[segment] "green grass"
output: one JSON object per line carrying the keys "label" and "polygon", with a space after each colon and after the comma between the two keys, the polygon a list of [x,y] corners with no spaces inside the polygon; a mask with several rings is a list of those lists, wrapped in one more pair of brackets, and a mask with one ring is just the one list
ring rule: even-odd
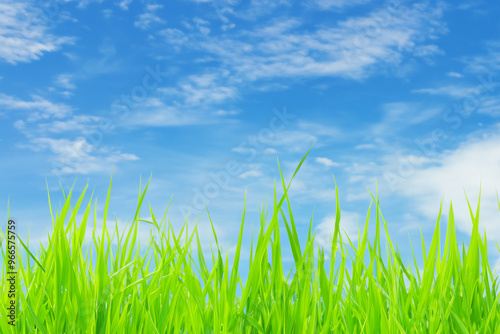
{"label": "green grass", "polygon": [[[98,218],[91,200],[84,202],[85,189],[74,205],[70,204],[74,193],[66,194],[64,207],[53,215],[53,226],[48,245],[35,254],[27,253],[28,246],[18,243],[17,321],[15,330],[6,323],[7,288],[5,271],[1,277],[0,333],[279,333],[500,333],[500,313],[498,281],[488,261],[486,236],[479,233],[479,207],[474,211],[469,207],[472,223],[471,239],[467,247],[457,243],[453,212],[450,204],[445,240],[443,244],[439,218],[430,245],[425,245],[422,237],[422,255],[414,254],[412,263],[403,263],[399,252],[392,242],[379,207],[378,195],[373,197],[375,213],[367,212],[367,225],[371,214],[376,216],[375,235],[369,237],[366,226],[356,246],[339,231],[340,209],[337,199],[334,237],[327,254],[316,246],[310,223],[308,239],[301,246],[288,195],[289,186],[281,175],[280,198],[275,187],[271,220],[266,220],[265,212],[261,212],[261,228],[252,241],[247,277],[242,278],[240,272],[240,257],[245,216],[245,206],[234,257],[222,253],[214,231],[216,244],[208,258],[204,256],[198,232],[185,226],[177,236],[164,214],[161,220],[151,212],[151,222],[139,219],[140,210],[147,188],[140,193],[136,213],[129,228],[118,232],[117,223],[106,220],[109,202],[109,192],[104,211],[104,227],[101,234],[93,233],[93,245],[85,245],[84,237],[88,223],[94,220],[94,233]],[[294,262],[294,270],[284,272],[280,235],[285,233],[288,238]],[[138,244],[138,228],[139,224],[152,224],[156,231],[147,245],[147,251],[140,251]],[[423,270],[417,270],[417,259],[422,256]],[[5,261],[5,237],[3,237],[1,258]],[[84,212],[82,220],[76,221],[77,212]]]}

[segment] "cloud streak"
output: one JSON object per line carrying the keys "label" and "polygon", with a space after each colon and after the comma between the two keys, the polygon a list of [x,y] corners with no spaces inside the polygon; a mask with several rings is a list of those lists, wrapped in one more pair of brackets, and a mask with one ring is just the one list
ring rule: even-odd
{"label": "cloud streak", "polygon": [[401,5],[396,8],[377,10],[368,15],[337,22],[333,25],[321,25],[312,30],[305,30],[302,21],[294,18],[278,19],[267,25],[258,27],[251,31],[240,31],[215,37],[198,34],[187,34],[179,30],[168,29],[160,32],[168,44],[197,49],[216,57],[223,67],[241,79],[252,81],[269,78],[298,77],[314,77],[337,76],[354,79],[366,78],[377,70],[401,65],[404,55],[416,57],[436,55],[441,52],[437,47],[429,47],[428,41],[434,40],[447,31],[446,26],[440,22],[442,7],[434,7],[424,4],[416,4],[408,7]]}
{"label": "cloud streak", "polygon": [[74,43],[74,38],[66,36],[57,36],[50,33],[50,19],[47,14],[41,8],[37,8],[34,3],[28,2],[20,2],[8,0],[0,3],[0,58],[9,63],[14,64],[21,62],[29,62],[40,59],[45,53],[57,51],[64,45]]}

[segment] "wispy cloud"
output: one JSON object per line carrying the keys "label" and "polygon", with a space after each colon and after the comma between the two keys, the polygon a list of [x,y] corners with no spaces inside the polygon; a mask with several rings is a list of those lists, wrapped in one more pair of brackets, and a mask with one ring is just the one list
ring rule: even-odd
{"label": "wispy cloud", "polygon": [[132,0],[123,0],[119,2],[118,5],[122,10],[128,10],[130,5],[132,2]]}
{"label": "wispy cloud", "polygon": [[372,0],[313,0],[308,2],[322,9],[339,9],[344,7],[357,5],[362,4],[364,4],[369,2]]}
{"label": "wispy cloud", "polygon": [[41,8],[36,7],[34,2],[22,2],[7,0],[0,3],[0,57],[9,63],[14,64],[21,62],[28,62],[39,59],[44,53],[56,51],[60,49],[64,44],[70,44],[74,42],[74,38],[65,36],[57,36],[50,33],[49,22],[45,19]]}
{"label": "wispy cloud", "polygon": [[[281,131],[272,132],[265,141],[256,140],[258,143],[251,148],[244,146],[234,147],[232,150],[239,153],[248,153],[253,150],[267,154],[275,154],[279,152],[294,153],[302,153],[307,151],[312,145],[316,143],[316,147],[320,147],[332,142],[338,141],[342,134],[337,128],[313,122],[302,122],[300,121],[295,124],[291,125],[289,129],[284,129]],[[297,116],[293,115],[292,120]]]}
{"label": "wispy cloud", "polygon": [[204,124],[216,122],[221,117],[230,116],[239,113],[233,110],[225,110],[220,108],[227,105],[226,103],[238,97],[238,92],[235,87],[226,85],[218,75],[212,74],[202,74],[198,75],[191,75],[177,83],[177,85],[168,87],[158,88],[153,96],[140,103],[125,121],[128,126],[177,126],[197,124]]}
{"label": "wispy cloud", "polygon": [[[357,213],[348,211],[341,211],[340,231],[343,242],[348,243],[349,239],[354,243],[358,241],[358,226],[361,231],[364,225],[364,221]],[[329,215],[322,219],[322,220],[316,228],[315,242],[327,252],[331,249],[333,234],[335,230],[335,215]]]}
{"label": "wispy cloud", "polygon": [[387,103],[382,106],[383,116],[382,121],[372,126],[372,134],[375,136],[380,137],[392,135],[410,126],[419,124],[436,117],[442,113],[442,109],[433,107],[429,108],[415,103],[397,102]]}
{"label": "wispy cloud", "polygon": [[71,90],[75,89],[76,87],[73,81],[73,76],[70,74],[62,74],[58,75],[54,82],[55,85],[59,87],[64,89]]}
{"label": "wispy cloud", "polygon": [[203,123],[209,121],[209,117],[202,117],[207,115],[202,113],[195,108],[187,108],[180,106],[167,105],[163,100],[152,96],[145,101],[135,110],[128,115],[124,120],[124,124],[128,126],[150,126],[154,127],[163,126],[183,126]]}
{"label": "wispy cloud", "polygon": [[465,71],[471,73],[490,73],[493,71],[500,71],[500,40],[492,40],[485,43],[486,53],[478,55],[471,57],[467,57],[462,60],[466,65]]}
{"label": "wispy cloud", "polygon": [[154,26],[166,23],[166,21],[159,17],[157,13],[164,6],[157,4],[147,4],[145,7],[144,13],[140,14],[138,18],[134,23],[135,26],[141,29],[145,30],[150,28]]}
{"label": "wispy cloud", "polygon": [[455,78],[462,78],[463,76],[462,74],[455,72],[449,72],[448,71],[447,76]]}
{"label": "wispy cloud", "polygon": [[93,129],[97,128],[101,118],[96,116],[84,115],[73,115],[60,120],[54,120],[40,121],[35,124],[31,124],[23,120],[18,120],[14,122],[14,127],[16,128],[28,137],[43,136],[50,134],[56,134],[68,132],[80,132],[82,133],[89,132]]}
{"label": "wispy cloud", "polygon": [[491,97],[486,97],[482,102],[479,109],[478,108],[478,113],[483,114],[485,114],[494,117],[500,117],[500,97],[498,96],[489,96]]}
{"label": "wispy cloud", "polygon": [[187,79],[180,82],[177,87],[167,88],[160,88],[159,91],[169,96],[169,99],[182,100],[185,104],[190,105],[210,104],[224,102],[229,99],[234,99],[238,93],[236,88],[232,86],[224,85],[221,78],[217,75],[213,73],[197,75],[190,75]]}
{"label": "wispy cloud", "polygon": [[62,138],[58,139],[52,138],[34,138],[30,140],[30,144],[21,146],[36,151],[49,151],[51,154],[51,158],[54,168],[52,172],[57,175],[72,174],[86,174],[103,172],[108,173],[115,164],[125,161],[133,161],[139,159],[135,154],[123,153],[119,150],[102,147],[97,147],[93,145],[84,137],[79,137],[73,140]]}
{"label": "wispy cloud", "polygon": [[366,150],[375,149],[376,147],[376,145],[371,143],[367,144],[359,144],[354,147],[354,149],[359,150]]}
{"label": "wispy cloud", "polygon": [[48,152],[47,159],[52,162],[54,168],[53,172],[59,175],[68,174],[87,174],[97,172],[108,172],[113,164],[125,161],[131,161],[140,159],[136,155],[122,152],[118,148],[95,144],[103,138],[95,138],[95,135],[102,136],[102,132],[93,132],[99,126],[101,117],[83,114],[73,115],[73,108],[65,104],[52,102],[38,96],[33,96],[31,101],[27,101],[8,95],[0,94],[0,106],[18,113],[9,118],[17,118],[13,126],[24,135],[27,141],[17,142],[17,147],[28,149],[39,152]]}
{"label": "wispy cloud", "polygon": [[[233,10],[227,10],[228,13],[232,13],[236,17],[248,20],[254,20],[263,16],[268,15],[275,12],[279,7],[289,7],[293,1],[289,0],[251,0],[249,4],[245,7],[239,6]],[[229,3],[230,1],[226,1]]]}
{"label": "wispy cloud", "polygon": [[249,81],[268,78],[337,76],[356,79],[365,78],[378,70],[401,65],[405,56],[422,57],[422,48],[426,48],[425,57],[441,52],[435,46],[429,48],[428,41],[437,39],[439,35],[446,32],[446,27],[440,20],[443,8],[422,4],[416,4],[409,7],[401,5],[390,12],[384,9],[374,11],[368,16],[354,18],[328,25],[321,25],[313,30],[305,30],[302,21],[294,18],[276,19],[267,25],[259,27],[252,31],[240,31],[215,37],[198,34],[187,34],[179,30],[170,29],[159,32],[169,44],[197,49],[217,57],[223,67],[239,78]]}
{"label": "wispy cloud", "polygon": [[254,177],[259,177],[263,175],[263,173],[259,170],[250,170],[245,172],[240,175],[239,176],[239,177],[244,179],[247,178]]}
{"label": "wispy cloud", "polygon": [[314,160],[318,163],[326,167],[336,167],[340,166],[340,163],[335,162],[328,158],[324,157],[318,157]]}
{"label": "wispy cloud", "polygon": [[461,98],[472,95],[476,91],[476,87],[471,87],[451,85],[445,85],[447,86],[442,86],[434,88],[430,88],[416,89],[411,92],[416,93],[435,95],[445,95],[450,96],[454,98]]}
{"label": "wispy cloud", "polygon": [[57,118],[62,118],[70,115],[73,108],[65,104],[55,103],[49,101],[37,95],[33,95],[31,101],[26,101],[6,94],[0,93],[0,105],[6,109],[11,110],[23,110],[28,112],[27,121],[32,122],[52,117]]}
{"label": "wispy cloud", "polygon": [[[331,24],[323,24],[314,29],[304,29],[304,22],[296,18],[278,18],[265,25],[258,25],[252,30],[237,30],[217,35],[208,34],[208,22],[198,19],[184,24],[187,29],[169,28],[158,31],[158,35],[178,53],[193,50],[198,51],[198,60],[204,61],[208,58],[215,66],[206,66],[203,73],[183,79],[174,86],[160,90],[165,96],[169,96],[169,102],[159,105],[155,112],[152,108],[140,112],[133,119],[144,125],[174,125],[199,123],[199,118],[193,110],[208,110],[222,103],[240,97],[243,87],[259,89],[271,85],[274,90],[287,88],[289,85],[275,85],[276,80],[288,78],[341,77],[352,79],[362,79],[377,73],[384,73],[389,68],[397,68],[398,74],[406,57],[428,57],[432,54],[439,54],[440,50],[435,47],[428,48],[428,43],[447,31],[441,20],[442,9],[439,5],[435,7],[423,4],[417,4],[410,6],[400,6],[396,8],[376,10],[366,15]],[[302,139],[302,143],[313,143],[318,135],[334,135],[321,133],[322,129],[318,126],[302,132],[290,134]],[[302,151],[304,144],[291,144],[284,134],[276,138],[275,146],[289,146]],[[422,47],[427,50],[423,56]]]}

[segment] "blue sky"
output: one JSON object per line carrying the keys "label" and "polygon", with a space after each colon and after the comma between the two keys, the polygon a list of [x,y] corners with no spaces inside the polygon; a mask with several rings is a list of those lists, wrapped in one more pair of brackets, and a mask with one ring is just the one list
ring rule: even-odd
{"label": "blue sky", "polygon": [[[62,205],[59,183],[68,190],[74,182],[77,193],[87,184],[95,191],[100,212],[113,166],[112,213],[123,227],[134,214],[141,177],[143,184],[153,174],[147,200],[160,216],[174,194],[169,214],[175,227],[180,228],[189,210],[192,224],[200,218],[200,229],[206,238],[210,232],[203,203],[207,203],[222,245],[234,245],[247,189],[247,233],[257,229],[259,205],[272,197],[274,179],[279,180],[277,156],[287,179],[305,153],[315,144],[291,188],[292,203],[301,234],[306,234],[312,212],[318,245],[327,245],[332,228],[335,199],[333,174],[340,189],[343,228],[355,241],[358,223],[363,227],[372,192],[379,190],[383,213],[394,241],[409,256],[408,237],[418,249],[420,228],[425,238],[430,238],[442,198],[446,214],[453,199],[460,240],[467,240],[471,226],[463,189],[476,206],[481,182],[483,187],[481,224],[492,241],[500,236],[500,214],[496,200],[496,188],[500,186],[500,4],[486,1],[434,1],[254,0],[173,0],[168,3],[136,0],[110,1],[47,1],[23,2],[0,0],[0,181],[1,215],[7,217],[7,200],[22,232],[32,240],[44,242],[50,223],[45,180],[54,197],[54,207]],[[141,234],[147,240],[148,226],[142,227]],[[148,209],[141,216],[149,218]]]}

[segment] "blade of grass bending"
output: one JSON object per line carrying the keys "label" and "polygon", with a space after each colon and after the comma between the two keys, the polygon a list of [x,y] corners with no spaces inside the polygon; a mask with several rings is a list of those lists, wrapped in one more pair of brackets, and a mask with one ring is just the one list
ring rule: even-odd
{"label": "blade of grass bending", "polygon": [[48,201],[50,213],[53,225],[54,229],[55,227],[55,219],[53,213],[51,202],[50,196],[50,192],[48,184],[48,181],[46,180],[47,193],[48,197]]}
{"label": "blade of grass bending", "polygon": [[43,334],[47,334],[48,333],[44,327],[42,326],[33,310],[31,305],[29,301],[25,299],[28,309],[32,315],[34,319],[35,323],[40,330]]}
{"label": "blade of grass bending", "polygon": [[330,269],[329,278],[331,286],[330,289],[331,289],[333,285],[333,281],[334,269],[336,260],[337,244],[339,240],[340,234],[340,222],[341,218],[340,203],[338,188],[336,181],[335,176],[333,175],[335,187],[336,201],[335,221],[334,232],[331,246],[330,263]]}
{"label": "blade of grass bending", "polygon": [[231,277],[229,289],[229,302],[234,303],[236,292],[238,273],[238,269],[241,249],[242,243],[244,223],[245,218],[246,202],[246,197],[247,191],[245,190],[244,206],[240,230],[235,253],[233,265],[231,273]]}
{"label": "blade of grass bending", "polygon": [[42,270],[44,273],[45,271],[45,269],[35,256],[32,253],[24,243],[21,238],[17,234],[18,239],[23,247],[30,256],[37,264]]}
{"label": "blade of grass bending", "polygon": [[106,222],[109,205],[110,199],[111,189],[112,185],[113,173],[113,167],[111,174],[109,186],[104,209],[103,221],[102,232],[101,241],[102,239],[102,247],[104,247],[105,234],[106,228]]}

